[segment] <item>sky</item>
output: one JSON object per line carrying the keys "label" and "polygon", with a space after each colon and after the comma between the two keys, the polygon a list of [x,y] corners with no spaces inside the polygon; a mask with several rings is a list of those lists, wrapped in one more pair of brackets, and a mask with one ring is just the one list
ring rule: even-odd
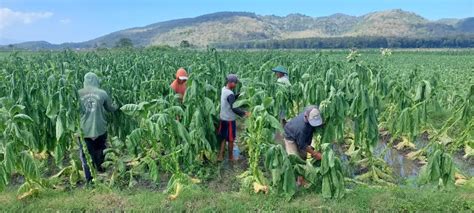
{"label": "sky", "polygon": [[187,18],[220,11],[237,11],[254,12],[260,15],[274,15],[285,16],[292,13],[299,13],[315,17],[320,16],[326,16],[336,13],[344,13],[350,15],[363,15],[369,12],[392,9],[401,9],[414,12],[430,20],[436,20],[442,18],[457,18],[474,17],[474,0],[237,0],[233,1],[227,0],[0,0],[0,44],[44,40],[52,43],[75,42],[86,41],[115,31],[133,27],[143,26],[157,22],[180,18]]}

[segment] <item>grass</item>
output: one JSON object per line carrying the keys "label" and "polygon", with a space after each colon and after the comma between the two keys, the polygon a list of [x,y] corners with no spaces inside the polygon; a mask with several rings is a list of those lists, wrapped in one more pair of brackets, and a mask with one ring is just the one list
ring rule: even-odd
{"label": "grass", "polygon": [[16,190],[11,188],[0,194],[0,211],[16,212],[21,211],[92,211],[96,210],[105,211],[150,211],[155,210],[212,212],[231,211],[235,212],[250,211],[281,211],[285,212],[306,211],[389,211],[474,211],[474,188],[458,188],[448,191],[441,191],[430,189],[409,188],[397,187],[391,188],[357,187],[347,192],[346,196],[340,200],[324,200],[320,195],[313,192],[301,192],[292,200],[288,202],[284,198],[273,195],[251,194],[244,192],[218,192],[208,188],[199,187],[184,191],[177,200],[170,201],[165,194],[160,191],[152,191],[144,188],[124,190],[111,189],[101,186],[93,188],[76,189],[69,191],[58,191],[50,190],[42,192],[39,196],[20,201],[16,199]]}

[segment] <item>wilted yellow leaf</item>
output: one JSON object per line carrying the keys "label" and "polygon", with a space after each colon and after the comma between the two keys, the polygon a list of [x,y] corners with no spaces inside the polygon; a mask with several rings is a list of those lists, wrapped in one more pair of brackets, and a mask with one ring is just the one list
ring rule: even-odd
{"label": "wilted yellow leaf", "polygon": [[447,135],[447,133],[445,133],[439,137],[439,142],[442,144],[446,145],[454,141],[452,138]]}
{"label": "wilted yellow leaf", "polygon": [[464,149],[465,155],[462,157],[466,159],[469,157],[470,157],[474,156],[474,148],[471,147],[467,144],[466,144]]}
{"label": "wilted yellow leaf", "polygon": [[458,186],[463,185],[468,181],[465,179],[458,179],[455,181],[455,185]]}
{"label": "wilted yellow leaf", "polygon": [[198,184],[201,183],[201,180],[196,178],[191,178],[191,182],[194,184]]}
{"label": "wilted yellow leaf", "polygon": [[460,179],[464,179],[465,181],[466,177],[465,176],[457,172],[455,174],[455,178],[456,180]]}
{"label": "wilted yellow leaf", "polygon": [[170,195],[169,198],[169,199],[173,200],[177,199],[178,196],[182,189],[182,185],[179,183],[176,184],[175,194]]}
{"label": "wilted yellow leaf", "polygon": [[257,193],[261,191],[265,193],[266,194],[267,194],[269,190],[268,186],[262,185],[256,182],[253,183],[254,191],[256,193]]}
{"label": "wilted yellow leaf", "polygon": [[422,161],[426,161],[426,157],[423,154],[423,150],[416,150],[418,151],[413,151],[407,154],[406,155],[407,158],[411,160],[418,160],[424,162]]}
{"label": "wilted yellow leaf", "polygon": [[405,148],[412,149],[416,149],[415,144],[414,144],[407,139],[406,137],[402,137],[402,141],[398,143],[395,147],[397,150],[401,150]]}
{"label": "wilted yellow leaf", "polygon": [[22,200],[29,197],[34,196],[36,196],[38,194],[39,190],[37,188],[33,188],[28,191],[17,196],[18,201],[19,200]]}

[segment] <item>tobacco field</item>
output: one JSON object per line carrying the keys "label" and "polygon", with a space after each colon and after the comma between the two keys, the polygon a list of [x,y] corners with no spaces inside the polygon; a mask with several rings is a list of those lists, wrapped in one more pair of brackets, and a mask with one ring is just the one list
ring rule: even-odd
{"label": "tobacco field", "polygon": [[[251,112],[251,117],[237,121],[239,128],[237,143],[241,152],[243,171],[236,174],[240,191],[251,194],[274,194],[290,201],[298,197],[301,190],[331,200],[344,200],[347,190],[358,186],[377,187],[392,187],[400,185],[445,190],[474,185],[474,55],[472,51],[437,51],[422,53],[384,50],[324,52],[312,51],[218,51],[211,49],[201,51],[148,48],[82,52],[68,51],[27,54],[16,52],[0,57],[0,191],[15,186],[17,200],[29,199],[49,190],[71,190],[84,186],[84,175],[79,157],[79,145],[81,138],[78,91],[82,87],[84,74],[94,71],[101,80],[100,85],[120,107],[119,111],[108,114],[108,144],[104,165],[107,172],[101,175],[92,170],[95,184],[117,189],[151,187],[164,192],[168,200],[179,200],[181,196],[194,188],[205,187],[209,181],[219,178],[218,174],[229,162],[216,162],[220,142],[216,136],[219,114],[220,89],[224,86],[226,74],[236,73],[241,81],[237,89],[241,96],[235,104]],[[314,135],[313,144],[323,155],[322,161],[304,160],[287,155],[282,144],[282,127],[278,119],[280,107],[288,108],[287,117],[292,118],[305,107],[313,104],[320,105],[325,127]],[[182,104],[169,86],[178,67],[185,67],[189,74],[186,94]],[[271,69],[278,65],[287,66],[292,86],[278,85]],[[395,156],[400,163],[409,162],[415,166],[408,172],[402,165],[394,166],[391,156]],[[297,187],[295,180],[300,174],[310,183],[306,188]]]}

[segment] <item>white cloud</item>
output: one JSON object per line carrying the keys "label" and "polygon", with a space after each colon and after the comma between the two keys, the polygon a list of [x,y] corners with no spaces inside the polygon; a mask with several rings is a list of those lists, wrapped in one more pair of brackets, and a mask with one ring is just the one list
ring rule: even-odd
{"label": "white cloud", "polygon": [[54,14],[51,12],[26,12],[14,11],[8,8],[0,8],[0,29],[3,29],[9,26],[16,24],[29,24],[41,19],[46,19],[52,16]]}
{"label": "white cloud", "polygon": [[68,24],[72,21],[71,20],[66,18],[67,19],[62,19],[58,21],[62,24]]}

